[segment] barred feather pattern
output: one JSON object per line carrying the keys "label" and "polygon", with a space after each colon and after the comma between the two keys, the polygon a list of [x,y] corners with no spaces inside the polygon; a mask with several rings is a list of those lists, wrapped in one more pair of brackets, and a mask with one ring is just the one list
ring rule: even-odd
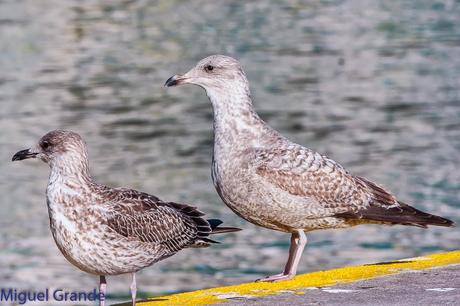
{"label": "barred feather pattern", "polygon": [[[191,70],[186,73],[188,82],[204,87],[213,107],[214,117],[214,146],[212,168],[212,177],[216,190],[227,206],[244,219],[257,225],[280,231],[291,232],[301,229],[305,231],[332,228],[343,228],[365,223],[399,224],[425,227],[430,225],[450,226],[454,223],[447,219],[422,212],[399,201],[388,191],[367,179],[352,175],[336,162],[329,158],[291,141],[269,126],[258,116],[253,107],[248,81],[242,68],[238,61],[227,56],[213,55],[202,60]],[[210,73],[202,68],[209,66],[216,68]]]}
{"label": "barred feather pattern", "polygon": [[[52,235],[58,247],[67,260],[83,271],[98,275],[114,275],[137,271],[174,254],[183,248],[192,247],[206,247],[216,242],[208,238],[210,234],[226,231],[231,232],[240,230],[236,228],[219,228],[220,220],[207,220],[203,218],[204,214],[195,207],[189,205],[163,201],[153,195],[126,188],[112,188],[95,183],[89,174],[89,165],[85,143],[77,133],[57,130],[49,133],[43,137],[35,149],[39,157],[50,165],[51,171],[46,195]],[[44,143],[47,149],[40,149]]]}

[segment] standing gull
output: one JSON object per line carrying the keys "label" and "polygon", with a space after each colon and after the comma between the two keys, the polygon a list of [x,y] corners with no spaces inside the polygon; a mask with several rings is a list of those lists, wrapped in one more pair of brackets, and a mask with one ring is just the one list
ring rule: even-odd
{"label": "standing gull", "polygon": [[417,226],[425,228],[429,225],[444,226],[452,226],[453,222],[447,219],[420,211],[398,200],[389,192],[365,178],[350,174],[341,165],[325,156],[292,142],[270,127],[258,116],[253,107],[248,82],[240,63],[231,57],[220,55],[213,55],[202,60],[193,68],[183,75],[175,75],[166,81],[165,86],[169,87],[184,84],[194,84],[204,88],[212,104],[214,113],[214,146],[212,166],[212,176],[215,187],[222,200],[239,216],[254,224],[271,229],[291,233],[291,241],[288,260],[282,273],[264,278],[259,281],[275,281],[291,279],[295,276],[300,258],[307,241],[305,232],[320,229],[345,228],[360,224],[397,224]]}
{"label": "standing gull", "polygon": [[83,271],[100,276],[100,305],[104,305],[106,284],[105,276],[132,273],[131,293],[133,306],[136,299],[136,286],[135,273],[140,270],[168,257],[186,247],[206,247],[216,242],[207,237],[212,234],[238,231],[240,229],[228,227],[217,227],[223,222],[217,219],[206,220],[202,218],[203,214],[196,207],[170,202],[164,202],[152,195],[126,188],[111,188],[95,183],[90,176],[86,144],[78,134],[70,131],[56,130],[44,135],[34,147],[17,152],[12,159],[14,161],[37,157],[47,163],[51,169],[46,195],[52,235],[59,249],[68,261]]}

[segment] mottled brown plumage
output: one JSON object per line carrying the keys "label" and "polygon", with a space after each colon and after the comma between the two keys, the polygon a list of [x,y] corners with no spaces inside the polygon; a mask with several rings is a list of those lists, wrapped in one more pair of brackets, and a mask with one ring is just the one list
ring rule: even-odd
{"label": "mottled brown plumage", "polygon": [[124,273],[133,273],[132,294],[134,305],[136,289],[134,273],[163,259],[173,255],[181,249],[189,247],[206,247],[215,242],[209,238],[210,234],[236,231],[240,229],[225,227],[218,227],[222,222],[216,219],[207,220],[203,218],[204,214],[195,207],[184,204],[163,201],[152,195],[127,188],[112,188],[98,184],[91,179],[86,146],[82,138],[74,132],[57,130],[49,133],[42,137],[36,146],[14,154],[13,161],[29,158],[39,158],[48,163],[51,170],[46,194],[52,235],[58,247],[67,260],[83,271],[101,276],[101,292],[105,292],[105,275],[116,275]]}
{"label": "mottled brown plumage", "polygon": [[295,274],[300,256],[306,241],[304,232],[321,229],[336,228],[345,228],[360,224],[399,224],[426,227],[427,225],[452,226],[452,221],[441,217],[422,212],[399,201],[388,191],[367,179],[350,174],[340,164],[325,156],[292,142],[270,127],[258,116],[253,107],[248,82],[241,66],[238,61],[227,56],[213,55],[202,60],[185,75],[176,75],[167,80],[165,86],[174,86],[182,84],[194,84],[204,88],[212,103],[214,114],[214,148],[212,168],[212,176],[217,192],[228,207],[241,217],[257,225],[276,230],[292,233],[290,255],[283,273],[262,280],[273,281],[292,278]]}

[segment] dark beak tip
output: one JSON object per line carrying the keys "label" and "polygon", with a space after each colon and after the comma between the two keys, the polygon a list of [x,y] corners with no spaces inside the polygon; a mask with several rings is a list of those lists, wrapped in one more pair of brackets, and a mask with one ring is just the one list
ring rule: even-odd
{"label": "dark beak tip", "polygon": [[12,162],[21,160],[24,158],[22,158],[17,154],[15,154],[12,158],[11,162],[12,160]]}
{"label": "dark beak tip", "polygon": [[30,158],[35,158],[37,154],[35,153],[31,153],[29,149],[24,149],[26,150],[22,150],[13,155],[12,159],[13,163],[14,161],[18,161]]}
{"label": "dark beak tip", "polygon": [[178,85],[177,76],[173,76],[171,77],[165,82],[164,87],[172,87]]}

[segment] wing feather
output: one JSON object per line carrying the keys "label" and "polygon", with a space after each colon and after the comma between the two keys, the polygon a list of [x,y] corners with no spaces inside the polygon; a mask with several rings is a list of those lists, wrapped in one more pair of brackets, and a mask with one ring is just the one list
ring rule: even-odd
{"label": "wing feather", "polygon": [[388,191],[365,178],[351,175],[339,164],[325,156],[298,145],[290,145],[286,147],[267,150],[255,150],[255,159],[256,173],[262,178],[280,189],[293,195],[312,199],[322,207],[328,215],[345,219],[367,223],[403,224],[424,227],[428,225],[452,226],[453,222],[447,219],[420,211],[404,203],[400,202]]}
{"label": "wing feather", "polygon": [[308,198],[311,201],[312,200],[328,210],[332,214],[349,211],[353,211],[369,205],[369,197],[365,185],[357,183],[355,177],[350,174],[339,164],[325,156],[319,154],[301,146],[290,145],[284,148],[268,149],[259,149],[255,151],[255,168],[258,175],[267,182],[288,193],[295,196]]}
{"label": "wing feather", "polygon": [[113,197],[109,206],[110,216],[107,221],[110,228],[119,234],[127,238],[136,239],[142,242],[160,244],[164,246],[171,252],[176,252],[181,249],[191,245],[198,239],[205,238],[212,232],[209,223],[204,219],[200,217],[204,215],[194,207],[188,205],[162,201],[156,197],[151,195],[133,190],[125,189],[112,189],[112,192],[118,192],[117,196]]}

